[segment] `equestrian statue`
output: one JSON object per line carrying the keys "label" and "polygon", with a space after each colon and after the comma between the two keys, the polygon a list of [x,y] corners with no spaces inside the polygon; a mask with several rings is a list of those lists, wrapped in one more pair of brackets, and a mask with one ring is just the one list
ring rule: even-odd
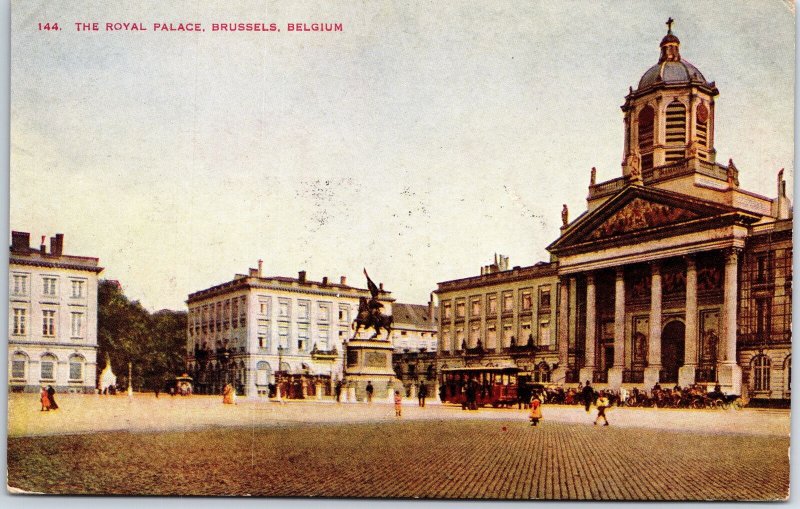
{"label": "equestrian statue", "polygon": [[365,268],[364,273],[367,279],[367,285],[371,294],[369,301],[366,297],[360,297],[359,309],[357,317],[354,321],[355,331],[352,339],[356,338],[361,328],[367,329],[374,328],[375,332],[369,339],[375,339],[380,333],[381,329],[385,329],[387,333],[386,340],[390,340],[391,336],[393,317],[390,315],[384,315],[381,311],[383,304],[377,299],[380,291],[377,285],[372,281],[367,273]]}

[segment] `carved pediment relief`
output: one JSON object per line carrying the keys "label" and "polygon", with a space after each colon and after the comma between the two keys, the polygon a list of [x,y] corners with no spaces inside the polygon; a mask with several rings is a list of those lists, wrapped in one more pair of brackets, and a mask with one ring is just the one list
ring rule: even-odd
{"label": "carved pediment relief", "polygon": [[591,232],[587,238],[595,240],[632,232],[695,219],[700,216],[698,213],[685,209],[648,201],[640,198],[635,198],[622,208],[614,213]]}

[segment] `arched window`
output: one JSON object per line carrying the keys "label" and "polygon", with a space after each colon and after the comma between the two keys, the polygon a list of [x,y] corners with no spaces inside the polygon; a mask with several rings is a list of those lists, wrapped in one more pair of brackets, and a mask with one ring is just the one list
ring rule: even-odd
{"label": "arched window", "polygon": [[83,381],[84,375],[84,371],[85,359],[82,355],[74,354],[69,359],[69,381],[74,382],[79,381]]}
{"label": "arched window", "polygon": [[256,384],[258,385],[265,386],[269,384],[272,375],[272,371],[271,367],[269,363],[265,361],[261,361],[256,364]]}
{"label": "arched window", "polygon": [[28,357],[25,353],[21,352],[15,352],[12,357],[11,362],[11,378],[17,380],[23,380],[27,379]]}
{"label": "arched window", "polygon": [[641,169],[645,170],[653,168],[653,163],[652,150],[654,142],[654,124],[655,112],[651,106],[645,106],[640,112],[638,116],[638,147],[641,154]]}
{"label": "arched window", "polygon": [[751,362],[751,367],[753,375],[753,390],[757,392],[770,391],[770,375],[771,361],[766,355],[757,355]]}
{"label": "arched window", "polygon": [[537,365],[536,370],[534,373],[534,382],[543,383],[550,383],[551,374],[549,365],[545,362],[542,362]]}
{"label": "arched window", "polygon": [[667,148],[666,153],[666,162],[667,164],[679,161],[685,157],[686,131],[687,131],[686,118],[686,107],[680,102],[675,100],[666,107],[666,145],[681,144],[681,148]]}
{"label": "arched window", "polygon": [[54,355],[50,354],[45,354],[41,357],[40,364],[40,376],[41,380],[46,381],[55,381],[56,368],[58,360]]}
{"label": "arched window", "polygon": [[709,110],[702,101],[696,108],[696,131],[698,143],[702,149],[699,151],[705,158],[706,153],[704,149],[708,149],[708,130]]}
{"label": "arched window", "polygon": [[784,362],[784,377],[785,381],[784,386],[785,387],[784,391],[786,396],[790,395],[791,389],[791,355],[788,355]]}

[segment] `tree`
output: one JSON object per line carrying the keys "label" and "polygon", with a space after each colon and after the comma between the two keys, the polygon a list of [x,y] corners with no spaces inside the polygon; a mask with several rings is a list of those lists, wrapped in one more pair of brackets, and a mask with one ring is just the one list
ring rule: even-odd
{"label": "tree", "polygon": [[[186,313],[182,311],[162,310],[152,315],[137,301],[132,301],[125,296],[120,285],[116,281],[100,280],[98,288],[98,359],[110,358],[113,372],[118,375],[118,380],[124,387],[128,382],[128,362],[133,365],[133,386],[139,388],[162,389],[168,379],[172,379],[183,372],[186,323]],[[105,367],[98,365],[98,371]]]}

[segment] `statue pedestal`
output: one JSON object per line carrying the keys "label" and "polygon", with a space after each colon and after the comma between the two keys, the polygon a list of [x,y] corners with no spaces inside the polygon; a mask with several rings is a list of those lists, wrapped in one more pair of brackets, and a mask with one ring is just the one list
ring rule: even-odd
{"label": "statue pedestal", "polygon": [[346,382],[354,389],[353,400],[358,396],[366,402],[366,385],[371,382],[374,389],[373,399],[379,399],[388,395],[394,396],[391,390],[395,376],[392,366],[392,357],[393,347],[390,341],[373,339],[353,339],[346,344],[345,351],[345,371],[344,375]]}

